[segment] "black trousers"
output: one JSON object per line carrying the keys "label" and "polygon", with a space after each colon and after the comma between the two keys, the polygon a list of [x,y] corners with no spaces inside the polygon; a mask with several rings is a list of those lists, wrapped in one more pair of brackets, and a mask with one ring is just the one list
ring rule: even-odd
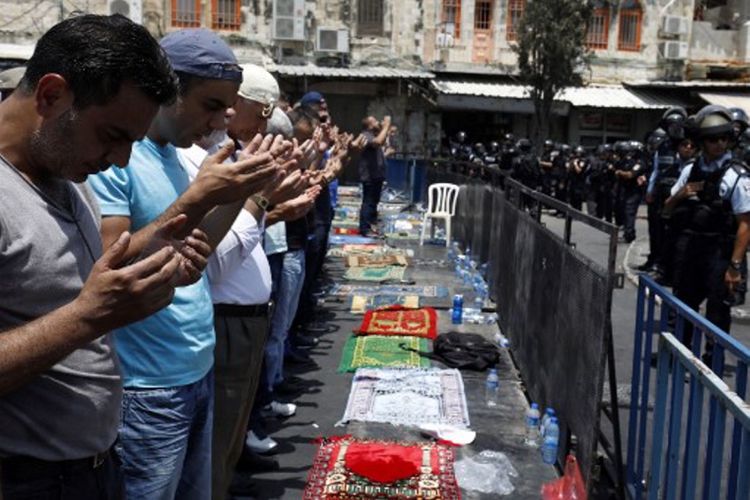
{"label": "black trousers", "polygon": [[633,241],[636,236],[635,226],[638,208],[640,204],[642,196],[640,188],[627,186],[618,186],[618,190],[616,204],[616,212],[620,219],[624,227],[624,237],[627,242]]}
{"label": "black trousers", "polygon": [[662,201],[656,197],[652,202],[647,205],[649,243],[649,250],[648,263],[654,263],[658,262],[662,253],[663,238],[664,232],[664,221],[662,217]]}
{"label": "black trousers", "polygon": [[[728,333],[731,325],[731,317],[730,306],[725,302],[730,298],[724,282],[724,274],[729,266],[733,246],[732,239],[715,235],[702,235],[681,231],[675,244],[674,275],[674,295],[697,312],[704,299],[706,303],[706,318],[722,330]],[[692,329],[687,324],[683,336],[683,343],[690,348],[692,340]],[[707,343],[705,352],[710,353],[712,349],[712,343]]]}
{"label": "black trousers", "polygon": [[362,183],[362,203],[360,213],[359,231],[361,235],[366,235],[370,232],[371,228],[377,221],[378,215],[377,208],[380,201],[382,190],[384,180],[374,180],[370,181],[366,181]]}

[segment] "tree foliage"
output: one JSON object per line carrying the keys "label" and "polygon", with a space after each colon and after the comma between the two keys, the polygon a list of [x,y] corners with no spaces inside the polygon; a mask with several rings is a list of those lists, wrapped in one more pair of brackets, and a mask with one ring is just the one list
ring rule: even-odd
{"label": "tree foliage", "polygon": [[567,87],[583,85],[581,70],[586,68],[589,54],[585,45],[587,25],[591,15],[591,8],[585,0],[530,0],[527,5],[517,28],[517,44],[513,47],[518,56],[518,63],[521,80],[530,88],[530,96],[534,104],[535,112],[534,142],[538,145],[541,141],[549,136],[549,127],[553,100],[559,91]]}

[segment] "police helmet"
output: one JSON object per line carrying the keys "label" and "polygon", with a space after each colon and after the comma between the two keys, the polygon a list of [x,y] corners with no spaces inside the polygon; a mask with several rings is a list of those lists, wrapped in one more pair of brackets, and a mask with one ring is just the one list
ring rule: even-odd
{"label": "police helmet", "polygon": [[504,141],[508,143],[515,143],[515,138],[514,134],[510,133],[506,133],[504,136]]}
{"label": "police helmet", "polygon": [[553,149],[555,145],[553,140],[548,139],[543,142],[544,149]]}
{"label": "police helmet", "polygon": [[584,147],[580,145],[579,145],[574,148],[574,152],[576,156],[581,156],[585,155],[585,151],[586,152]]}
{"label": "police helmet", "polygon": [[745,164],[750,165],[750,143],[746,143],[741,146],[739,152],[739,159],[743,161]]}
{"label": "police helmet", "polygon": [[667,110],[662,117],[660,123],[660,127],[665,130],[670,139],[677,141],[684,139],[685,136],[684,125],[688,115],[684,108],[680,107],[674,107]]}
{"label": "police helmet", "polygon": [[630,149],[634,152],[640,152],[644,150],[644,145],[640,141],[632,140],[628,142],[630,143]]}
{"label": "police helmet", "polygon": [[458,131],[460,132],[457,132],[455,137],[457,142],[462,143],[466,142],[467,136],[466,132],[462,131]]}
{"label": "police helmet", "polygon": [[570,146],[566,144],[561,144],[560,147],[560,152],[564,155],[570,155],[570,154],[572,150],[571,146]]}
{"label": "police helmet", "polygon": [[496,141],[491,141],[489,144],[489,151],[494,152],[495,152],[499,151],[500,147],[499,143]]}
{"label": "police helmet", "polygon": [[649,146],[655,149],[657,148],[669,138],[668,134],[663,128],[659,127],[650,133],[648,137],[647,142]]}
{"label": "police helmet", "polygon": [[727,135],[733,135],[734,130],[732,122],[732,117],[728,110],[722,106],[716,105],[708,105],[703,108],[696,114],[688,118],[686,124],[690,131],[692,137],[699,141],[707,137]]}
{"label": "police helmet", "polygon": [[745,130],[739,135],[738,142],[741,146],[742,146],[750,144],[750,128],[749,128]]}
{"label": "police helmet", "polygon": [[531,151],[532,147],[532,145],[531,141],[527,138],[522,138],[520,139],[519,139],[516,145],[517,149],[522,152],[527,152]]}
{"label": "police helmet", "polygon": [[733,122],[739,123],[743,126],[742,128],[743,130],[747,129],[750,125],[750,119],[747,114],[743,109],[737,107],[733,107],[728,109],[728,110]]}
{"label": "police helmet", "polygon": [[627,152],[631,149],[629,141],[617,141],[614,145],[614,152],[619,154],[623,154]]}
{"label": "police helmet", "polygon": [[597,147],[597,153],[601,156],[608,154],[612,152],[612,145],[607,143],[603,144],[602,144]]}
{"label": "police helmet", "polygon": [[474,144],[474,150],[478,153],[485,153],[486,151],[486,149],[483,143],[479,142],[478,142]]}

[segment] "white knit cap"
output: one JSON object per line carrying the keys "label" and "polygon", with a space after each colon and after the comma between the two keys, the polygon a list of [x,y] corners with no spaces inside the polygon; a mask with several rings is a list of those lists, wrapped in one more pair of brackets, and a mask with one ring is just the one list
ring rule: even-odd
{"label": "white knit cap", "polygon": [[243,80],[237,95],[243,98],[263,104],[266,108],[263,115],[270,116],[274,106],[278,100],[280,95],[280,90],[276,79],[266,70],[258,65],[250,64],[243,64]]}

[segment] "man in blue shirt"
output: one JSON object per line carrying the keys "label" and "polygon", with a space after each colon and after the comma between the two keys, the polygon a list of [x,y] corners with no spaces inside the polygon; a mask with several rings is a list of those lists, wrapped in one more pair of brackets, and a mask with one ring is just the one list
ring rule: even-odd
{"label": "man in blue shirt", "polygon": [[[123,229],[133,230],[135,246],[153,231],[154,224],[178,210],[188,216],[187,228],[199,225],[208,235],[209,243],[214,249],[229,229],[246,199],[269,182],[277,182],[283,174],[268,151],[269,141],[257,153],[235,163],[222,164],[235,149],[231,141],[205,161],[198,176],[192,184],[176,153],[176,147],[187,147],[213,130],[223,128],[226,110],[235,102],[243,73],[230,48],[215,33],[202,29],[190,29],[171,33],[160,42],[179,80],[179,95],[175,105],[161,108],[144,139],[135,143],[128,168],[100,173],[89,181],[99,200],[103,215],[102,232],[105,248]],[[211,471],[211,439],[214,384],[212,374],[214,343],[213,307],[206,281],[205,276],[193,285],[180,288],[175,294],[172,304],[159,313],[116,332],[116,346],[122,365],[125,386],[118,450],[123,463],[127,496],[133,498],[202,500],[210,497]]]}

